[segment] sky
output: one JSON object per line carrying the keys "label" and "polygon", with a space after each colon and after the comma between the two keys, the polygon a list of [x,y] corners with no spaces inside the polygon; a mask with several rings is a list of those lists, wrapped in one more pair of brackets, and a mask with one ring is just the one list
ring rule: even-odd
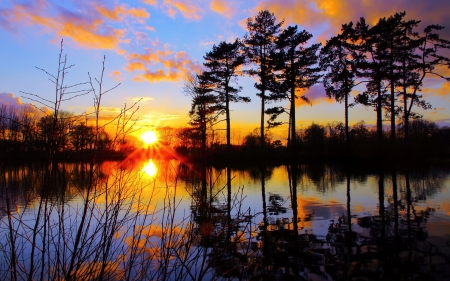
{"label": "sky", "polygon": [[[37,0],[31,1],[1,0],[0,8],[0,103],[11,105],[32,103],[41,108],[36,96],[53,102],[56,90],[47,73],[56,75],[61,45],[71,67],[66,76],[66,85],[73,85],[86,82],[101,78],[103,59],[105,64],[102,90],[115,88],[105,94],[101,102],[103,116],[114,116],[125,106],[130,106],[139,100],[138,125],[144,128],[159,126],[186,127],[189,121],[190,97],[182,93],[185,76],[202,70],[203,56],[222,41],[231,42],[246,35],[246,19],[255,16],[259,11],[267,9],[274,14],[278,21],[284,20],[283,28],[294,24],[314,35],[309,44],[325,41],[339,33],[341,25],[364,17],[369,25],[374,25],[380,17],[388,17],[397,12],[406,11],[406,19],[422,20],[419,31],[429,24],[439,24],[448,27],[441,32],[443,38],[450,39],[450,0],[425,1],[421,0],[288,0],[238,1],[212,0],[137,0],[133,1],[115,0],[88,1],[80,0]],[[305,92],[313,105],[299,104],[297,108],[297,125],[308,126],[313,122],[323,124],[334,121],[344,121],[344,106],[326,98],[322,85],[316,85]],[[242,77],[238,82],[243,89],[240,95],[251,97],[251,103],[231,105],[232,130],[236,140],[259,126],[260,101],[253,86],[255,82],[252,78]],[[434,121],[441,125],[450,125],[450,84],[442,79],[432,78],[426,80],[423,93],[427,101],[433,105],[433,109],[423,112],[426,119]],[[62,102],[62,109],[78,114],[92,112],[94,99],[91,93]],[[375,111],[357,104],[349,111],[351,124],[363,120],[369,125],[375,123]],[[282,127],[274,131],[281,139],[288,127]],[[450,71],[444,67],[440,73],[450,77]],[[221,129],[225,124],[219,124],[216,129]]]}

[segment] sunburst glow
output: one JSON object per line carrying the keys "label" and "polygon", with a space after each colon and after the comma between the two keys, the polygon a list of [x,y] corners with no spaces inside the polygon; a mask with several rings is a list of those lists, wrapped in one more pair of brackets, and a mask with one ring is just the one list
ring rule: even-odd
{"label": "sunburst glow", "polygon": [[148,163],[142,168],[142,171],[146,173],[148,176],[152,177],[156,176],[157,172],[157,167],[151,158]]}
{"label": "sunburst glow", "polygon": [[155,143],[158,139],[157,135],[155,131],[145,131],[141,136],[142,141],[147,145],[149,145]]}

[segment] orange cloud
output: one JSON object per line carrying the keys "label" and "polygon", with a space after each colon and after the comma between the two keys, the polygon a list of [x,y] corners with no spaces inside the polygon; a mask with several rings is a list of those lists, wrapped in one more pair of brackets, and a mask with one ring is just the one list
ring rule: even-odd
{"label": "orange cloud", "polygon": [[117,70],[114,70],[110,75],[116,80],[114,81],[118,81],[122,80],[120,76],[121,74],[121,72]]}
{"label": "orange cloud", "polygon": [[442,209],[446,212],[447,215],[450,215],[450,204],[448,203],[443,203]]}
{"label": "orange cloud", "polygon": [[450,93],[450,82],[447,82],[447,81],[443,83],[441,88],[438,90],[438,94],[441,96],[448,96]]}
{"label": "orange cloud", "polygon": [[441,107],[439,108],[437,108],[432,111],[431,114],[438,114],[439,111],[445,111],[445,108]]}
{"label": "orange cloud", "polygon": [[[445,77],[450,77],[450,67],[444,65],[440,65],[436,67],[434,71],[435,72]],[[446,39],[448,39],[447,37]],[[450,26],[449,27],[450,29]]]}
{"label": "orange cloud", "polygon": [[415,1],[401,0],[393,1],[389,0],[367,1],[363,1],[343,0],[339,1],[331,0],[306,0],[302,1],[292,0],[277,1],[279,0],[263,0],[257,5],[253,11],[255,14],[262,10],[268,10],[275,14],[278,20],[285,20],[287,24],[297,24],[305,28],[318,27],[325,27],[322,32],[333,35],[339,33],[342,25],[351,21],[356,22],[360,17],[364,17],[367,23],[371,25],[376,24],[381,17],[388,17],[398,12],[407,11],[406,19],[413,19],[422,20],[425,24],[438,23],[444,25],[448,20],[448,10],[449,6],[448,1]]}
{"label": "orange cloud", "polygon": [[202,17],[200,15],[203,11],[201,7],[194,3],[193,3],[189,0],[164,0],[163,6],[167,9],[168,15],[174,18],[178,10],[185,18],[198,20]]}
{"label": "orange cloud", "polygon": [[[52,112],[47,107],[43,107],[39,108],[39,109],[28,103],[23,103],[20,97],[15,97],[15,95],[11,93],[0,93],[0,107],[4,109],[11,108],[15,109],[24,110],[31,113],[37,114],[37,116],[43,116],[43,114],[49,114]],[[27,96],[22,96],[26,99],[27,99]]]}
{"label": "orange cloud", "polygon": [[119,20],[121,15],[125,16],[126,15],[130,16],[134,18],[140,18],[145,19],[150,17],[150,14],[144,9],[146,8],[129,8],[129,9],[125,6],[123,5],[114,7],[113,9],[110,9],[106,7],[96,3],[94,5],[94,9],[102,15],[107,18],[115,21]]}
{"label": "orange cloud", "polygon": [[155,6],[157,5],[157,0],[145,0],[143,1],[146,5],[147,4]]}
{"label": "orange cloud", "polygon": [[210,6],[211,10],[224,16],[228,18],[229,18],[233,15],[234,11],[234,10],[230,4],[230,1],[220,0],[213,0],[212,2],[211,0]]}
{"label": "orange cloud", "polygon": [[15,97],[14,94],[10,93],[0,93],[0,104],[2,104],[8,106],[12,106],[23,105],[23,103],[20,98],[21,97]]}
{"label": "orange cloud", "polygon": [[437,96],[448,97],[450,96],[450,82],[446,81],[445,81],[441,84],[433,85],[428,87],[424,87],[420,93],[424,94],[426,98],[429,95],[433,95]]}
{"label": "orange cloud", "polygon": [[114,28],[106,21],[112,21],[114,22],[123,21],[126,16],[140,20],[147,19],[149,15],[144,8],[128,8],[124,5],[116,6],[111,9],[96,3],[82,7],[83,12],[74,12],[52,5],[45,0],[41,0],[36,3],[20,4],[14,4],[11,8],[1,10],[0,13],[6,15],[2,22],[2,26],[10,29],[14,29],[23,24],[39,26],[43,27],[47,32],[55,34],[57,38],[64,37],[69,37],[79,46],[87,48],[112,49],[116,49],[121,42],[127,42],[127,39],[123,40],[126,30]]}
{"label": "orange cloud", "polygon": [[[317,84],[315,85],[314,85],[308,89],[298,89],[297,92],[297,96],[302,97],[300,96],[304,96],[308,98],[312,105],[319,103],[323,100],[324,100],[328,102],[334,102],[334,100],[331,100],[326,97],[325,90],[322,84]],[[310,106],[310,104],[306,102],[302,99],[301,98],[297,98],[295,102],[296,107],[307,105]]]}
{"label": "orange cloud", "polygon": [[128,63],[125,69],[130,72],[139,71],[144,71],[144,73],[139,73],[134,76],[133,80],[137,82],[149,81],[149,82],[172,81],[179,81],[185,78],[188,73],[199,72],[201,68],[200,64],[193,62],[189,56],[185,52],[181,51],[175,53],[167,48],[162,50],[157,50],[147,49],[147,52],[143,54],[134,53],[127,55]]}

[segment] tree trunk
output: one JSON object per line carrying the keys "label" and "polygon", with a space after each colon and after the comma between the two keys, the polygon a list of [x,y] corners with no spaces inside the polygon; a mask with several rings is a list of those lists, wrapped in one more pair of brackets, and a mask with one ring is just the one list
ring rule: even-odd
{"label": "tree trunk", "polygon": [[348,153],[349,145],[349,122],[348,105],[348,97],[349,93],[348,90],[346,90],[345,99],[345,135],[346,149]]}
{"label": "tree trunk", "polygon": [[383,136],[382,119],[382,104],[381,87],[381,83],[382,82],[378,81],[377,89],[378,93],[377,100],[377,106],[376,110],[377,114],[377,139],[379,144],[381,145]]}
{"label": "tree trunk", "polygon": [[291,104],[290,111],[291,127],[290,125],[291,133],[291,144],[290,142],[291,147],[291,151],[294,152],[296,149],[296,125],[295,120],[296,116],[295,111],[295,101],[296,97],[295,92],[295,86],[294,86],[292,87],[291,88]]}
{"label": "tree trunk", "polygon": [[229,95],[227,91],[226,96],[226,132],[227,146],[227,150],[230,151],[231,145],[231,141],[230,118],[229,101]]}
{"label": "tree trunk", "polygon": [[262,91],[261,102],[261,112],[260,137],[260,145],[261,147],[265,146],[264,128],[264,124],[265,104],[264,91]]}
{"label": "tree trunk", "polygon": [[391,114],[391,132],[390,136],[392,145],[394,146],[395,142],[396,134],[395,113],[395,88],[393,76],[393,71],[392,67],[394,66],[391,66],[391,96],[391,104],[390,108]]}

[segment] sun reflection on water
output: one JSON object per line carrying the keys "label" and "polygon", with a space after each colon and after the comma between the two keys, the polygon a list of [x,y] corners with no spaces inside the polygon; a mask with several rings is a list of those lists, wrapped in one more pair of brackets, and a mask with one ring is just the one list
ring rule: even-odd
{"label": "sun reflection on water", "polygon": [[141,170],[149,176],[151,177],[155,177],[157,173],[158,170],[157,167],[153,161],[153,159],[150,159],[143,167]]}

